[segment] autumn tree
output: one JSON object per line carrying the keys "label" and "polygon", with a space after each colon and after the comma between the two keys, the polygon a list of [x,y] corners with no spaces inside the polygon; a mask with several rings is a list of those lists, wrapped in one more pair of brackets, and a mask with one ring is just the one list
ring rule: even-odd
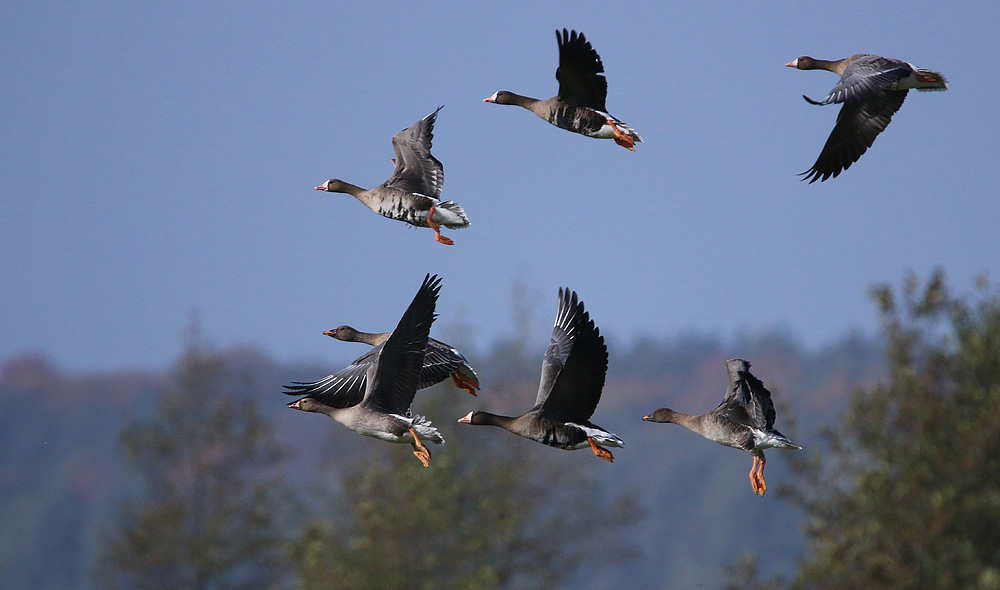
{"label": "autumn tree", "polygon": [[227,373],[223,359],[193,342],[187,348],[170,383],[158,395],[155,415],[132,422],[120,433],[124,461],[140,482],[141,495],[123,504],[116,530],[110,533],[101,552],[95,574],[97,585],[104,588],[175,588],[198,589],[268,588],[287,576],[275,514],[285,502],[276,498],[277,484],[270,472],[280,457],[267,423],[262,419],[253,400],[233,392],[247,385]]}
{"label": "autumn tree", "polygon": [[887,383],[856,393],[842,421],[827,432],[827,452],[799,468],[802,482],[792,496],[809,514],[808,554],[793,585],[798,588],[961,589],[1000,589],[1000,328],[1000,298],[984,279],[977,282],[978,294],[956,298],[946,286],[943,273],[937,272],[924,284],[910,275],[900,295],[885,285],[872,290],[886,339],[890,374]]}

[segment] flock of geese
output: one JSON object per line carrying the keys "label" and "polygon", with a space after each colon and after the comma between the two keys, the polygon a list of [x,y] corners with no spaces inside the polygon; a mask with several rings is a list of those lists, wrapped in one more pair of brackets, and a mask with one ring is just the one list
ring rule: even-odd
{"label": "flock of geese", "polygon": [[[366,333],[344,325],[324,333],[339,340],[369,344],[372,348],[344,369],[313,382],[293,382],[283,393],[301,397],[287,405],[294,409],[325,414],[359,434],[395,443],[409,443],[424,467],[430,466],[431,454],[424,441],[442,444],[445,440],[429,420],[409,410],[416,392],[451,377],[456,386],[475,396],[480,386],[477,374],[458,349],[429,337],[441,284],[441,278],[428,274],[392,332]],[[602,335],[575,292],[560,287],[551,341],[543,356],[540,382],[533,407],[517,418],[473,410],[458,420],[464,424],[496,426],[548,446],[569,450],[588,448],[598,457],[613,462],[611,448],[624,447],[623,439],[590,421],[601,397],[608,366],[608,352]],[[836,123],[814,166],[802,174],[810,183],[838,176],[864,154],[901,106],[909,90],[946,90],[948,81],[940,74],[896,59],[860,54],[833,62],[802,56],[784,65],[802,70],[825,69],[841,76],[824,100],[805,99],[814,105],[843,104]],[[443,166],[430,152],[437,109],[392,138],[395,170],[386,182],[370,190],[333,178],[315,189],[350,194],[381,216],[434,230],[436,240],[450,246],[454,241],[441,234],[441,226],[456,230],[470,225],[464,209],[452,201],[442,201]],[[483,102],[519,105],[558,127],[593,138],[610,139],[633,152],[642,139],[636,131],[606,111],[607,84],[601,59],[581,32],[556,30],[559,48],[558,95],[545,101],[499,90]],[[679,424],[714,442],[747,451],[754,457],[749,477],[754,494],[764,495],[765,448],[800,449],[774,428],[775,412],[770,393],[750,371],[747,360],[728,360],[729,386],[719,407],[697,416],[661,407],[642,420]]]}

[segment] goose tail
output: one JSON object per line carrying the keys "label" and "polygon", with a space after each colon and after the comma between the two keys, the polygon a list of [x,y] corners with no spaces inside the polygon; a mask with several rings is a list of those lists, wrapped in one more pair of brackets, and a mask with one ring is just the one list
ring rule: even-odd
{"label": "goose tail", "polygon": [[946,78],[938,72],[924,69],[914,69],[914,75],[916,79],[915,89],[922,91],[943,91],[948,89],[948,83]]}
{"label": "goose tail", "polygon": [[442,225],[451,229],[458,229],[470,226],[470,222],[463,208],[453,201],[439,201],[435,206],[435,213],[434,220]]}

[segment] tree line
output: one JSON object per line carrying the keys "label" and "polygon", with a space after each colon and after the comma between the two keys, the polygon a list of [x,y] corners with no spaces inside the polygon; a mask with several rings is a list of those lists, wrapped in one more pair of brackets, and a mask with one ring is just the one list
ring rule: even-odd
{"label": "tree line", "polygon": [[[245,392],[260,387],[260,374],[211,349],[192,331],[175,369],[155,382],[135,381],[145,410],[122,424],[116,438],[124,473],[80,470],[73,478],[128,479],[127,492],[114,498],[115,516],[90,533],[73,504],[37,501],[39,521],[92,540],[90,559],[51,543],[45,555],[58,555],[53,571],[70,561],[97,588],[524,588],[591,587],[634,581],[621,575],[639,560],[670,555],[684,546],[651,547],[645,531],[672,527],[643,486],[682,475],[658,464],[642,465],[638,478],[601,470],[560,451],[526,453],[516,437],[482,436],[472,444],[447,444],[427,470],[387,445],[359,445],[329,422],[329,440],[320,443],[279,440],[272,411]],[[779,386],[775,395],[790,429],[819,430],[818,443],[786,458],[790,468],[764,505],[738,494],[731,504],[717,484],[718,508],[734,519],[755,506],[761,519],[775,519],[781,504],[802,513],[803,531],[788,531],[803,544],[781,571],[768,570],[777,550],[750,540],[756,551],[697,563],[708,587],[743,588],[995,588],[1000,586],[1000,423],[1000,296],[985,278],[969,293],[956,293],[940,271],[922,281],[911,275],[899,289],[881,285],[871,291],[880,319],[884,377],[857,388],[839,405],[797,409]],[[522,407],[525,393],[537,387],[537,361],[520,339],[496,345],[480,364],[492,368],[488,403]],[[687,338],[661,347],[636,345],[617,356],[626,368],[608,386],[659,370],[678,379],[695,379],[689,360],[713,351],[711,339]],[[23,363],[4,374],[5,400],[38,400],[42,423],[55,399],[50,368]],[[445,417],[440,425],[448,440],[457,390],[442,385],[420,393],[421,413]],[[870,352],[853,356],[842,346],[798,369],[802,382],[819,376],[821,363],[851,364]],[[309,450],[324,459],[303,478],[288,477],[289,457]],[[7,447],[32,436],[28,423],[8,427]],[[25,474],[33,458],[15,454],[7,474]],[[644,580],[645,587],[671,587],[671,571]],[[707,534],[682,540],[687,545],[724,543]],[[635,414],[648,401],[638,393],[626,410]],[[628,446],[611,469],[627,468]],[[659,455],[672,454],[673,438],[654,451]],[[0,562],[0,578],[14,568],[8,557]],[[46,587],[65,587],[71,578],[63,576]],[[0,493],[12,485],[0,472]],[[689,498],[674,498],[673,511]],[[767,349],[781,355],[781,343]]]}

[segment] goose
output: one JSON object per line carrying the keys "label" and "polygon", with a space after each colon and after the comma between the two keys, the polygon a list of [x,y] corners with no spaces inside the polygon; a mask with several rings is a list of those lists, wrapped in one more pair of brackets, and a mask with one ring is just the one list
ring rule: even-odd
{"label": "goose", "polygon": [[859,159],[873,143],[876,137],[888,126],[892,117],[902,105],[910,88],[925,91],[942,91],[948,88],[947,80],[939,72],[918,68],[901,60],[866,54],[859,54],[836,61],[821,60],[806,56],[800,57],[784,65],[802,70],[825,69],[841,76],[828,95],[820,102],[803,95],[805,101],[815,105],[843,103],[835,125],[817,160],[809,170],[801,174],[810,184],[818,180],[825,181],[831,177],[835,178]]}
{"label": "goose", "polygon": [[332,391],[324,391],[320,388],[285,387],[294,390],[289,394],[306,396],[287,405],[291,408],[308,412],[323,413],[348,428],[363,435],[394,443],[410,443],[415,455],[426,468],[431,460],[431,453],[421,440],[442,444],[444,440],[439,431],[426,418],[410,413],[410,406],[416,393],[424,358],[430,327],[435,318],[435,308],[441,281],[436,275],[427,275],[418,291],[394,330],[382,344],[368,352],[371,357],[364,375],[365,389],[347,387]]}
{"label": "goose", "polygon": [[546,445],[567,450],[590,448],[597,457],[613,462],[613,454],[606,447],[623,447],[624,443],[620,437],[589,421],[600,400],[608,364],[608,352],[603,338],[575,292],[560,288],[556,318],[549,346],[543,357],[540,383],[533,409],[517,417],[502,416],[483,411],[473,411],[459,419],[460,423],[497,426],[515,434]]}
{"label": "goose", "polygon": [[557,96],[544,100],[537,99],[502,90],[485,99],[484,102],[499,104],[513,104],[527,109],[557,127],[590,137],[602,139],[614,139],[616,143],[634,152],[634,143],[643,141],[637,132],[618,119],[609,114],[605,105],[607,94],[607,83],[601,58],[581,32],[563,30],[556,33],[559,50],[559,66],[556,72],[559,88]]}
{"label": "goose", "polygon": [[[450,375],[456,386],[475,396],[480,385],[477,374],[462,354],[452,346],[429,337],[417,390],[428,388],[441,382]],[[347,367],[318,381],[306,383],[297,382],[290,386],[286,386],[285,394],[298,395],[307,390],[319,395],[336,395],[344,388],[356,388],[355,393],[346,395],[357,395],[365,390],[367,369],[377,358],[378,351],[373,349],[360,357]],[[345,325],[324,332],[323,334],[342,341],[366,343],[378,350],[393,333],[366,333]]]}
{"label": "goose", "polygon": [[438,113],[442,107],[438,107],[435,111],[395,135],[392,140],[396,157],[392,160],[395,166],[393,173],[387,181],[371,190],[367,190],[338,179],[331,179],[314,188],[321,191],[344,193],[352,195],[373,211],[388,218],[403,221],[417,227],[429,227],[434,230],[436,241],[452,246],[454,241],[440,233],[441,226],[456,229],[467,227],[471,224],[462,207],[451,201],[441,201],[440,197],[444,181],[443,166],[430,152],[434,125]]}
{"label": "goose", "polygon": [[769,392],[760,380],[749,372],[750,363],[742,359],[727,360],[730,385],[723,402],[715,409],[700,415],[692,415],[665,408],[658,409],[651,414],[643,417],[645,421],[679,424],[719,444],[745,450],[753,455],[753,464],[749,476],[754,494],[764,495],[766,488],[763,472],[766,461],[763,451],[768,448],[791,449],[801,449],[773,427],[776,414]]}

